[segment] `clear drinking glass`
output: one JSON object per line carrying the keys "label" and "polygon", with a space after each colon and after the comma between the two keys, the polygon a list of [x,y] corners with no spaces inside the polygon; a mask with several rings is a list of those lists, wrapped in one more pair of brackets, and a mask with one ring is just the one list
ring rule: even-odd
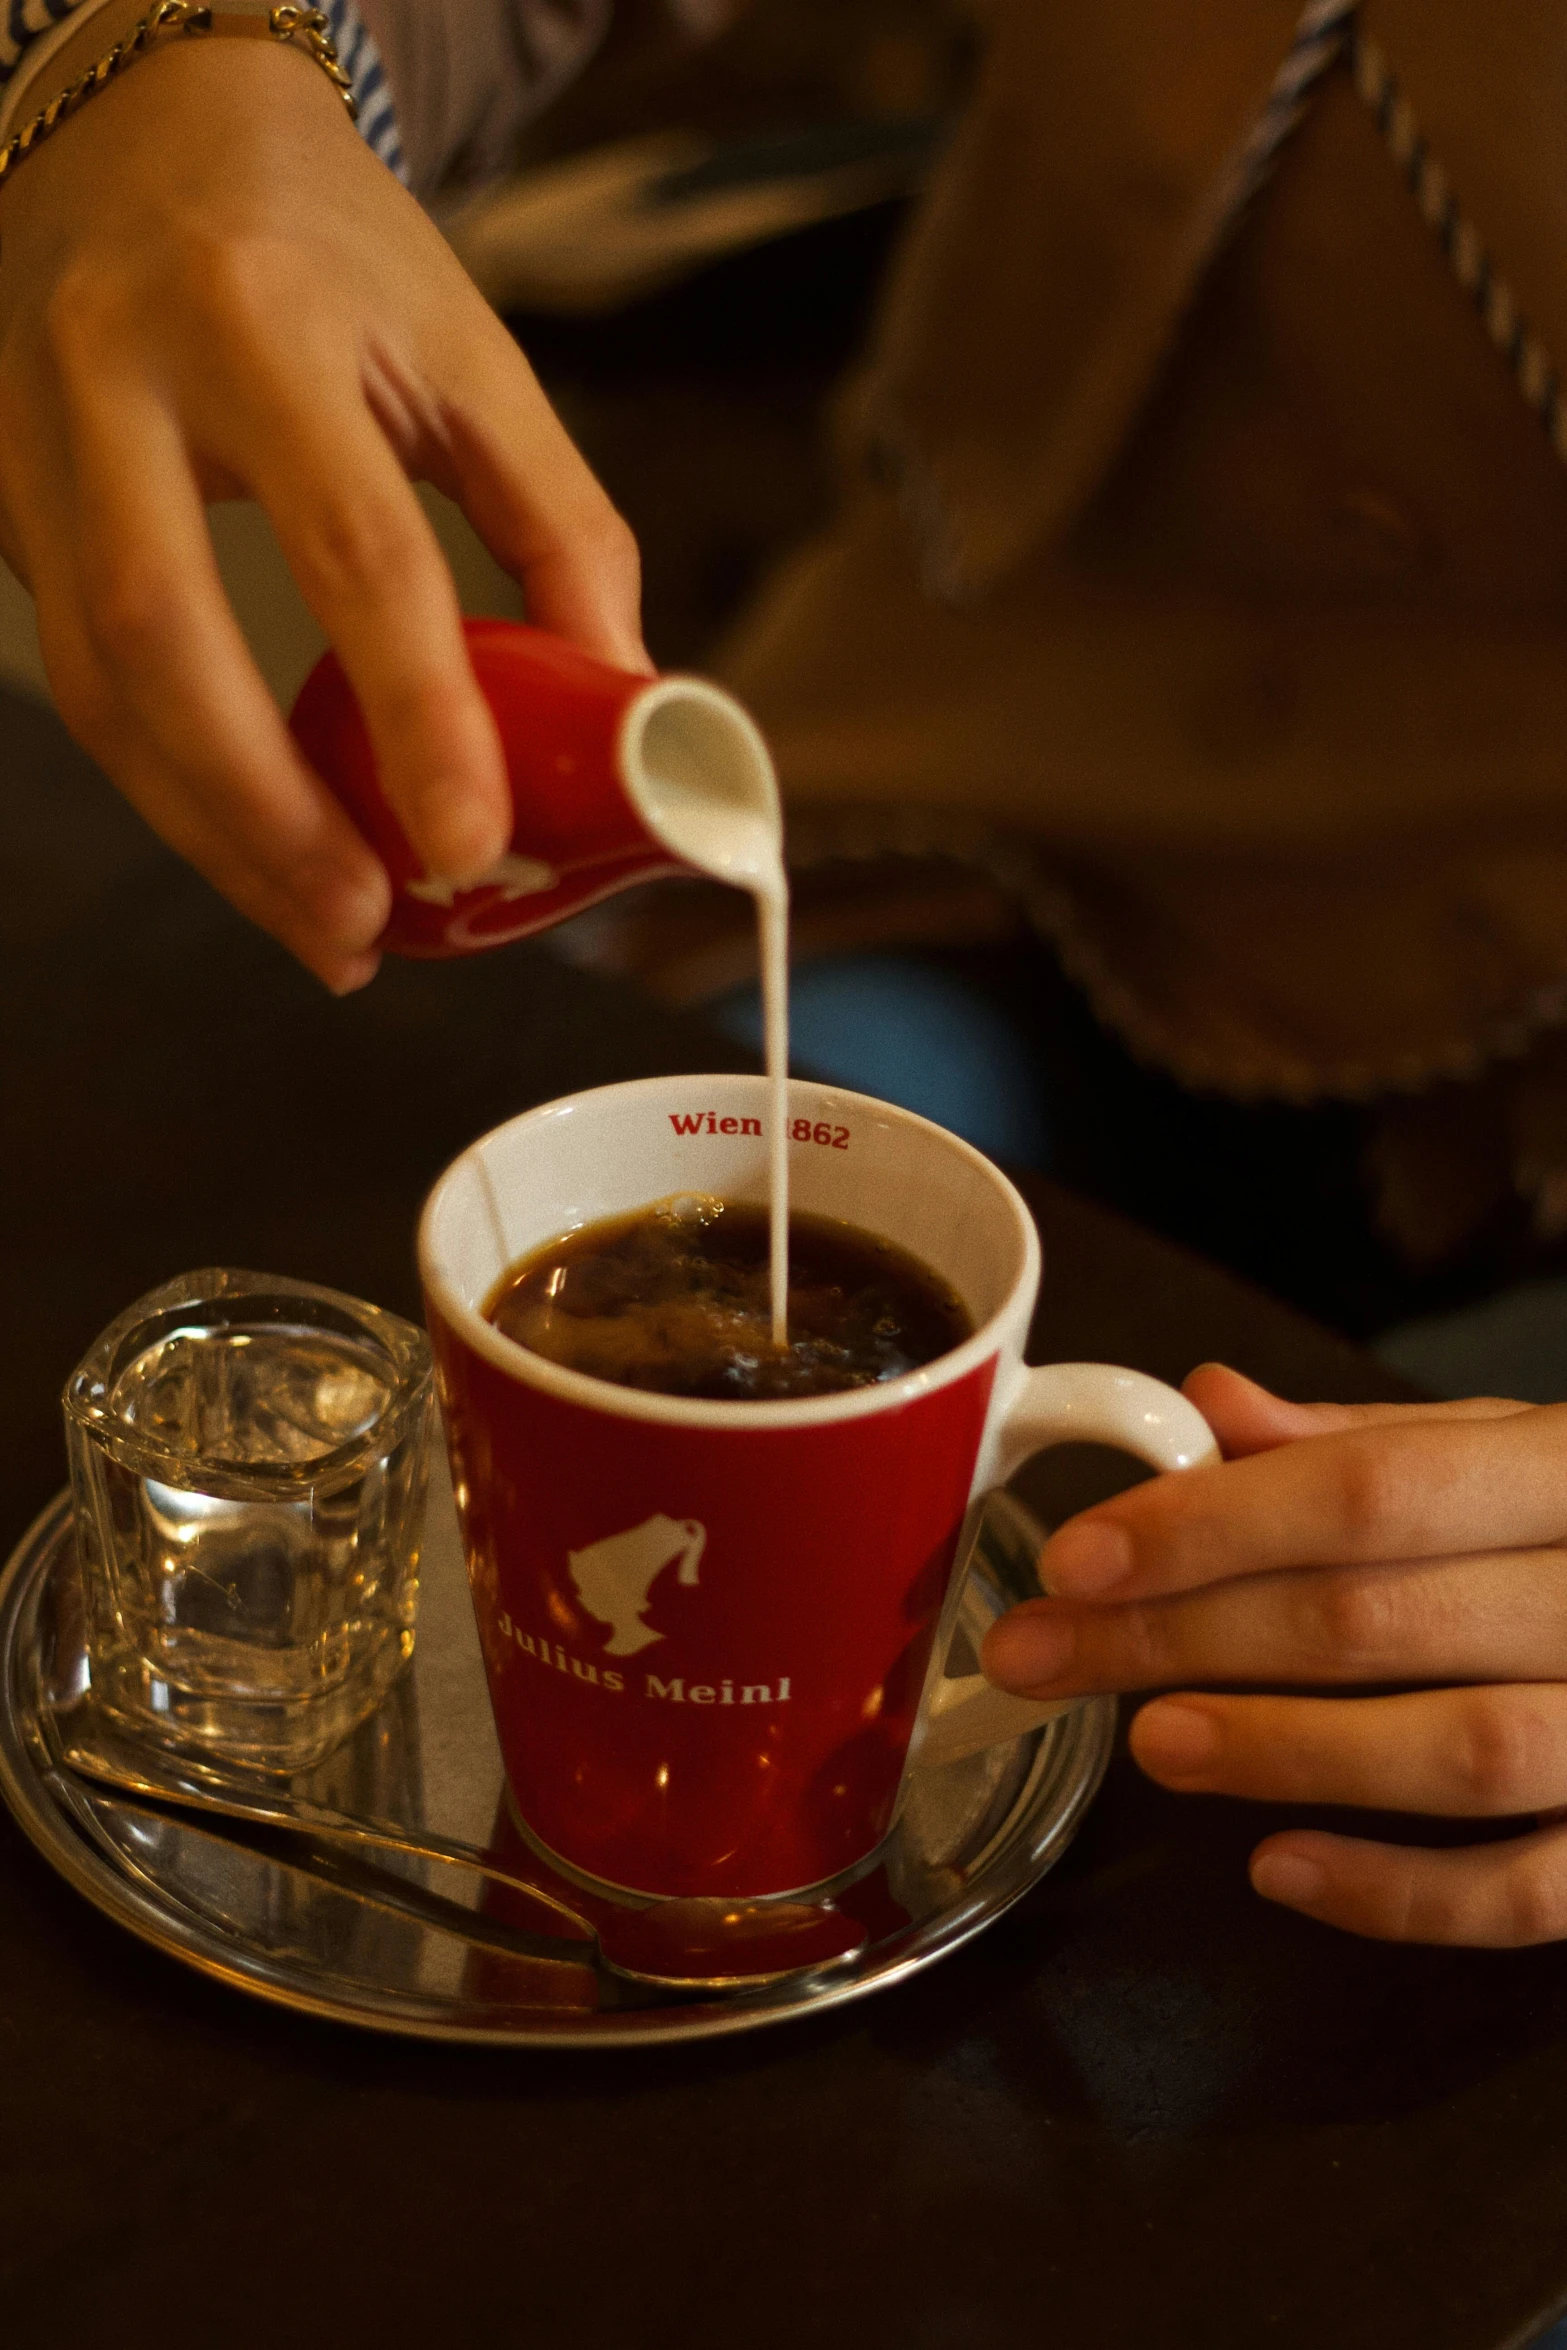
{"label": "clear drinking glass", "polygon": [[424,1333],[399,1317],[325,1287],[217,1268],[178,1278],[141,1298],[104,1332],[67,1383],[64,1400],[94,1697],[143,1736],[273,1772],[310,1769],[375,1708],[412,1652],[432,1398],[430,1353]]}

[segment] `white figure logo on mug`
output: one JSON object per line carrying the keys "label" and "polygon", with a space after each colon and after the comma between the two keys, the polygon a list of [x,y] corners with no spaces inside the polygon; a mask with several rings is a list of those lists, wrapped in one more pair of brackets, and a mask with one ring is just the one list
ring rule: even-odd
{"label": "white figure logo on mug", "polygon": [[705,1527],[693,1520],[676,1521],[659,1512],[635,1527],[567,1554],[572,1584],[585,1611],[612,1631],[603,1653],[626,1658],[665,1636],[646,1622],[645,1613],[655,1579],[678,1557],[678,1582],[695,1587],[706,1538]]}

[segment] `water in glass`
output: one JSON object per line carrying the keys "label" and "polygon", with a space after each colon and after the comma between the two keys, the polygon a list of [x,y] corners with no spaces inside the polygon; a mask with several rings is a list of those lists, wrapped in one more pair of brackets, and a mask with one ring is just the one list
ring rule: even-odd
{"label": "water in glass", "polygon": [[429,1412],[428,1358],[422,1335],[396,1318],[327,1292],[235,1275],[201,1276],[142,1302],[101,1340],[66,1392],[95,1698],[152,1735],[269,1769],[309,1768],[377,1704],[412,1649]]}

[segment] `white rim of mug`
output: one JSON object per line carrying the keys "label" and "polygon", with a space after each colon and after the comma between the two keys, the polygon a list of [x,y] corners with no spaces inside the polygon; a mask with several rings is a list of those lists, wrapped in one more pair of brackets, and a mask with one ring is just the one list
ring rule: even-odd
{"label": "white rim of mug", "polygon": [[1038,1229],[1022,1195],[992,1160],[942,1126],[884,1100],[815,1081],[790,1078],[791,1110],[796,1092],[906,1127],[966,1161],[989,1182],[1021,1241],[1021,1266],[998,1307],[960,1346],[899,1378],[833,1395],[765,1402],[681,1397],[623,1386],[557,1365],[508,1338],[457,1294],[435,1267],[433,1226],[444,1194],[466,1164],[502,1135],[524,1126],[543,1125],[570,1116],[589,1103],[614,1095],[627,1103],[677,1090],[687,1097],[693,1083],[723,1083],[765,1090],[767,1079],[760,1074],[730,1072],[637,1079],[565,1096],[505,1121],[468,1145],[438,1178],[422,1211],[418,1233],[418,1266],[429,1299],[465,1344],[506,1375],[557,1398],[611,1416],[678,1427],[765,1430],[805,1429],[890,1412],[960,1381],[1000,1351],[1005,1325],[1021,1292],[1036,1290],[1043,1270]]}

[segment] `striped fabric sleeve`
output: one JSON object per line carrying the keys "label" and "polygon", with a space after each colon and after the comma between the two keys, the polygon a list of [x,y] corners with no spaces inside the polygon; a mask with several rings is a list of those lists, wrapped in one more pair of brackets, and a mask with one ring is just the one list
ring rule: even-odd
{"label": "striped fabric sleeve", "polygon": [[[359,129],[371,148],[400,178],[405,175],[397,118],[390,85],[377,45],[362,20],[356,0],[323,0],[340,58],[351,76],[359,106]],[[12,79],[32,45],[71,16],[83,0],[0,0],[0,94]]]}
{"label": "striped fabric sleeve", "polygon": [[474,187],[505,171],[514,151],[518,132],[580,71],[600,43],[611,19],[612,0],[358,0],[359,13],[379,45],[396,106],[409,186],[423,198],[442,188]]}
{"label": "striped fabric sleeve", "polygon": [[[614,0],[358,0],[360,15],[378,43],[397,110],[407,183],[421,197],[473,188],[509,169],[519,133],[587,66],[609,29]],[[670,36],[684,44],[720,34],[748,0],[643,0],[649,30],[660,18]]]}
{"label": "striped fabric sleeve", "polygon": [[70,15],[78,0],[0,0],[0,90],[9,82],[25,52],[37,38]]}
{"label": "striped fabric sleeve", "polygon": [[369,146],[401,180],[407,175],[393,93],[379,49],[354,0],[325,0],[325,7],[341,62],[352,78],[359,109],[358,128]]}

